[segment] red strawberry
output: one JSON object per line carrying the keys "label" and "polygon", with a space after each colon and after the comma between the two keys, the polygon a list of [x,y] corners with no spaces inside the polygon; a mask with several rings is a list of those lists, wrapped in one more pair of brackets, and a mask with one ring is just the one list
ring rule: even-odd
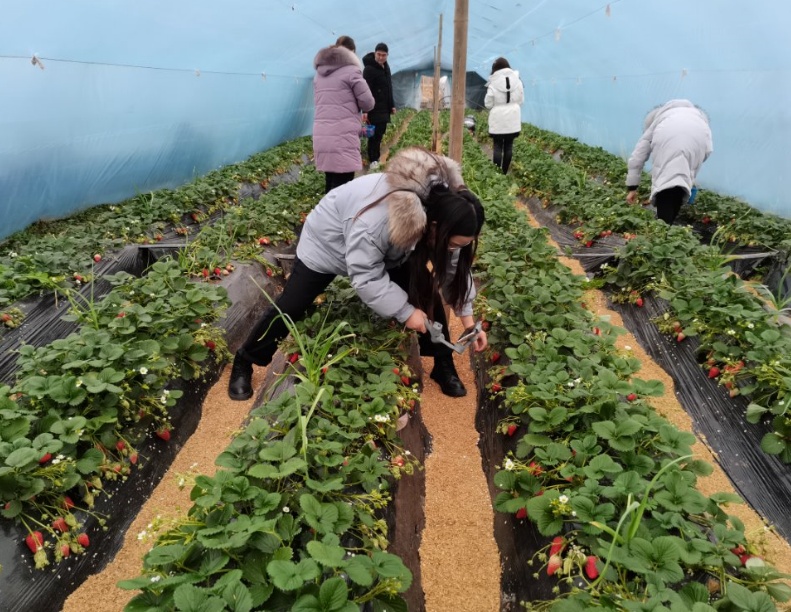
{"label": "red strawberry", "polygon": [[69,545],[64,543],[61,547],[61,554],[63,558],[69,557],[71,553],[71,550]]}
{"label": "red strawberry", "polygon": [[627,395],[626,399],[631,402],[636,400],[637,399],[637,395],[635,393],[631,393]]}
{"label": "red strawberry", "polygon": [[516,432],[518,428],[517,425],[512,423],[508,425],[507,429],[507,433],[509,436],[513,436]]}
{"label": "red strawberry", "polygon": [[709,216],[705,216],[702,218],[702,222],[705,224],[706,224],[710,223],[711,219]]}
{"label": "red strawberry", "polygon": [[261,237],[259,240],[259,244],[263,246],[269,245],[270,243],[270,239],[267,237]]}
{"label": "red strawberry", "polygon": [[558,555],[565,547],[565,540],[560,536],[556,536],[552,541],[550,549],[550,556],[554,555]]}
{"label": "red strawberry", "polygon": [[63,517],[59,517],[52,522],[52,527],[57,530],[61,532],[65,532],[69,531],[69,527],[64,518]]}
{"label": "red strawberry", "polygon": [[411,382],[410,378],[404,375],[403,375],[400,377],[403,384],[407,386],[410,386]]}
{"label": "red strawberry", "polygon": [[497,363],[500,359],[500,353],[496,351],[494,351],[491,355],[491,362],[493,363]]}
{"label": "red strawberry", "polygon": [[326,366],[321,369],[322,374],[326,374],[329,368],[330,367]]}
{"label": "red strawberry", "polygon": [[51,460],[52,456],[51,453],[47,452],[39,459],[39,463],[42,464],[46,463]]}
{"label": "red strawberry", "polygon": [[684,333],[683,332],[679,332],[676,337],[676,341],[679,343],[683,341],[686,337]]}
{"label": "red strawberry", "polygon": [[585,568],[585,572],[589,579],[594,580],[599,576],[599,572],[596,565],[597,557],[593,555],[589,555],[586,559]]}
{"label": "red strawberry", "polygon": [[209,270],[206,268],[205,267],[202,271],[202,274],[204,278],[208,278],[210,274]]}
{"label": "red strawberry", "polygon": [[483,321],[481,326],[482,330],[487,332],[489,331],[491,327],[491,323],[488,321]]}
{"label": "red strawberry", "polygon": [[708,378],[712,379],[718,377],[720,374],[720,370],[718,367],[714,366],[709,369],[708,376]]}
{"label": "red strawberry", "polygon": [[211,351],[215,351],[216,347],[216,343],[212,340],[207,340],[205,344],[207,348]]}
{"label": "red strawberry", "polygon": [[596,327],[594,327],[593,330],[593,334],[598,336],[599,334],[600,336],[601,332],[600,328]]}
{"label": "red strawberry", "polygon": [[86,548],[90,546],[90,541],[89,536],[85,533],[80,533],[77,537],[77,541],[82,547]]}
{"label": "red strawberry", "polygon": [[593,245],[593,241],[590,240],[585,243],[585,247],[589,248]]}
{"label": "red strawberry", "polygon": [[527,518],[528,514],[526,508],[522,507],[524,508],[519,508],[515,514],[515,517],[520,520]]}
{"label": "red strawberry", "polygon": [[746,565],[747,561],[753,557],[754,556],[746,553],[739,556],[740,561],[743,566]]}
{"label": "red strawberry", "polygon": [[68,510],[74,507],[74,503],[69,496],[64,496],[62,502],[63,507]]}
{"label": "red strawberry", "polygon": [[562,563],[561,559],[559,555],[551,555],[548,562],[547,571],[547,575],[551,576],[555,574],[560,567],[561,567]]}
{"label": "red strawberry", "polygon": [[395,456],[397,457],[393,457],[391,461],[393,465],[400,467],[402,467],[405,465],[405,461],[403,457],[400,455]]}
{"label": "red strawberry", "polygon": [[214,275],[217,276],[221,276],[222,272],[222,269],[219,267],[215,267],[214,271]]}
{"label": "red strawberry", "polygon": [[158,431],[157,430],[156,434],[159,438],[166,442],[170,441],[171,435],[171,431],[167,429],[162,429]]}
{"label": "red strawberry", "polygon": [[123,312],[119,312],[116,316],[116,318],[123,318],[127,315],[124,314],[126,313],[122,311]]}
{"label": "red strawberry", "polygon": [[273,273],[272,269],[268,268],[266,270],[266,275],[270,277],[274,276],[273,275]]}
{"label": "red strawberry", "polygon": [[293,352],[295,353],[291,353],[288,357],[288,361],[292,364],[294,364],[299,358],[299,353]]}
{"label": "red strawberry", "polygon": [[39,549],[43,548],[44,540],[43,536],[40,531],[34,531],[27,536],[25,540],[26,544],[32,553],[36,553]]}
{"label": "red strawberry", "polygon": [[116,444],[116,447],[118,451],[122,451],[126,448],[126,444],[123,440],[119,440]]}
{"label": "red strawberry", "polygon": [[738,556],[743,555],[746,551],[745,547],[741,544],[736,547],[731,549],[729,551]]}
{"label": "red strawberry", "polygon": [[400,375],[400,371],[399,368],[395,367],[392,370],[395,375]]}
{"label": "red strawberry", "polygon": [[638,297],[635,302],[636,306],[641,307],[642,307],[644,303],[642,297]]}
{"label": "red strawberry", "polygon": [[98,263],[99,262],[100,262],[102,258],[101,254],[97,253],[93,256],[94,261]]}
{"label": "red strawberry", "polygon": [[129,455],[129,460],[132,465],[136,464],[138,460],[138,454],[134,452],[133,453]]}
{"label": "red strawberry", "polygon": [[495,382],[495,383],[492,384],[491,389],[493,393],[497,393],[501,391],[502,388],[500,384]]}

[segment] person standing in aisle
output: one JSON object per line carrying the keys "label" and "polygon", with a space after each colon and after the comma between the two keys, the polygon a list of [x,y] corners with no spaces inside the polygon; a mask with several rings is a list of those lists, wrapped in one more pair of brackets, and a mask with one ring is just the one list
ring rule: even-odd
{"label": "person standing in aisle", "polygon": [[316,170],[325,173],[325,192],[329,191],[353,179],[355,171],[362,170],[362,160],[360,150],[360,138],[361,114],[374,108],[374,98],[363,76],[359,58],[355,54],[355,43],[350,36],[340,36],[334,45],[320,50],[313,61],[315,70],[314,89],[315,113],[313,131],[313,147]]}
{"label": "person standing in aisle", "polygon": [[[464,186],[458,162],[416,147],[399,150],[384,172],[366,174],[328,193],[308,215],[298,243],[294,267],[282,293],[263,315],[235,355],[228,388],[229,397],[234,400],[248,400],[252,395],[253,365],[265,366],[270,363],[279,343],[288,333],[280,312],[297,322],[336,276],[347,276],[362,301],[378,315],[387,319],[394,318],[406,328],[420,333],[421,354],[434,356],[434,366],[430,377],[437,382],[445,395],[458,398],[467,394],[455,368],[450,347],[432,342],[426,328],[428,317],[443,325],[443,335],[450,340],[442,297],[453,309],[467,330],[474,326],[472,303],[476,295],[471,269],[485,216],[482,203]],[[480,332],[473,344],[474,351],[483,351],[488,343],[485,332]]]}
{"label": "person standing in aisle", "polygon": [[368,139],[368,155],[371,170],[375,170],[379,167],[380,151],[381,142],[385,134],[391,115],[396,112],[393,93],[391,71],[387,61],[389,53],[388,45],[380,41],[375,47],[375,51],[367,54],[363,58],[364,69],[363,75],[375,99],[375,105],[363,118],[375,127],[374,135]]}
{"label": "person standing in aisle", "polygon": [[488,119],[489,133],[493,140],[493,163],[501,169],[503,174],[507,174],[511,162],[513,142],[521,130],[521,106],[524,100],[524,90],[518,72],[512,69],[506,58],[500,57],[493,62],[491,75],[487,83],[487,91],[484,102],[486,108],[490,110]]}
{"label": "person standing in aisle", "polygon": [[628,191],[627,202],[633,205],[637,200],[637,192],[643,167],[648,159],[652,158],[652,169],[651,200],[656,207],[657,217],[669,225],[673,223],[683,204],[689,200],[699,169],[713,151],[712,135],[706,113],[687,99],[675,99],[658,106],[648,113],[644,121],[644,130],[628,161],[628,171],[626,182]]}

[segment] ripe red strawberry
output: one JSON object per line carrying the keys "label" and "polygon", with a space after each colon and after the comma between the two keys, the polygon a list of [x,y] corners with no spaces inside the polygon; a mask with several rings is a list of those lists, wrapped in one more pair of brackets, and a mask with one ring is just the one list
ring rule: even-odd
{"label": "ripe red strawberry", "polygon": [[642,297],[638,297],[635,302],[636,306],[641,307],[643,306],[644,302]]}
{"label": "ripe red strawberry", "polygon": [[555,574],[562,564],[562,561],[559,555],[551,555],[548,562],[547,571],[547,575],[551,576]]}
{"label": "ripe red strawberry", "polygon": [[702,222],[705,224],[706,224],[710,223],[711,219],[709,216],[705,216],[702,218]]}
{"label": "ripe red strawberry", "polygon": [[411,382],[410,378],[404,375],[403,375],[400,377],[403,384],[407,386],[410,386]]}
{"label": "ripe red strawberry", "polygon": [[746,553],[739,556],[740,561],[743,566],[745,566],[748,560],[752,558],[754,556],[747,553]]}
{"label": "ripe red strawberry", "polygon": [[266,275],[270,277],[272,277],[273,276],[273,272],[271,268],[267,268],[266,271]]}
{"label": "ripe red strawberry", "polygon": [[513,436],[516,432],[518,428],[517,425],[512,423],[508,425],[507,429],[507,433],[509,436]]}
{"label": "ripe red strawberry", "polygon": [[502,388],[500,384],[496,382],[492,384],[491,389],[493,393],[497,393],[501,391]]}
{"label": "ripe red strawberry", "polygon": [[217,276],[221,276],[222,272],[222,269],[219,267],[215,267],[214,271],[214,275]]}
{"label": "ripe red strawberry", "polygon": [[82,547],[86,548],[90,546],[90,541],[89,536],[85,533],[80,533],[77,537],[77,541]]}
{"label": "ripe red strawberry", "polygon": [[34,531],[28,535],[25,539],[26,544],[32,553],[36,553],[39,549],[43,548],[44,540],[43,536],[40,531]]}
{"label": "ripe red strawberry", "polygon": [[585,572],[589,579],[594,580],[599,576],[599,572],[596,565],[597,557],[593,555],[589,555],[586,559],[585,568]]}
{"label": "ripe red strawberry", "polygon": [[683,341],[686,337],[684,333],[683,332],[679,332],[676,337],[676,341],[679,343]]}
{"label": "ripe red strawberry", "polygon": [[259,244],[263,246],[269,245],[270,243],[270,239],[267,237],[261,237],[259,240]]}
{"label": "ripe red strawberry", "polygon": [[395,367],[392,370],[395,375],[400,375],[400,371],[399,368]]}
{"label": "ripe red strawberry", "polygon": [[631,393],[627,395],[626,399],[631,402],[636,400],[637,399],[637,395],[635,393]]}
{"label": "ripe red strawberry", "polygon": [[589,248],[593,245],[593,241],[591,240],[590,240],[585,243],[585,247]]}
{"label": "ripe red strawberry", "polygon": [[156,435],[161,439],[166,442],[170,441],[171,435],[171,431],[168,429],[161,429],[156,432]]}
{"label": "ripe red strawberry", "polygon": [[487,332],[489,331],[491,327],[491,323],[488,321],[483,321],[481,326],[482,330]]}
{"label": "ripe red strawberry", "polygon": [[593,334],[598,336],[599,335],[601,334],[601,331],[599,327],[594,327],[593,330]]}
{"label": "ripe red strawberry", "polygon": [[208,278],[210,274],[210,273],[207,267],[202,270],[202,274],[204,278]]}
{"label": "ripe red strawberry", "polygon": [[64,496],[62,502],[63,507],[68,510],[74,507],[74,503],[70,497],[68,496]]}
{"label": "ripe red strawberry", "polygon": [[295,353],[291,353],[288,357],[288,361],[292,364],[296,362],[299,358],[299,353],[293,352]]}
{"label": "ripe red strawberry", "polygon": [[52,522],[52,527],[56,530],[61,532],[65,532],[69,531],[69,527],[64,518],[63,517],[59,517]]}
{"label": "ripe red strawberry", "polygon": [[216,343],[212,340],[208,340],[205,342],[205,346],[211,351],[215,351],[216,347]]}
{"label": "ripe red strawberry", "polygon": [[709,369],[708,374],[708,378],[712,379],[718,377],[720,374],[720,370],[718,367],[714,366]]}
{"label": "ripe red strawberry", "polygon": [[552,541],[550,549],[550,556],[554,555],[558,555],[565,547],[565,540],[560,536],[556,536]]}
{"label": "ripe red strawberry", "polygon": [[526,508],[522,507],[524,508],[519,508],[515,514],[515,517],[520,520],[527,518],[528,514]]}
{"label": "ripe red strawberry", "polygon": [[103,259],[102,258],[101,254],[97,253],[93,256],[94,261],[98,263],[99,262]]}
{"label": "ripe red strawberry", "polygon": [[129,455],[129,460],[132,465],[136,464],[138,460],[138,455],[135,451]]}
{"label": "ripe red strawberry", "polygon": [[63,558],[69,557],[71,553],[71,550],[69,545],[64,543],[61,547],[61,554]]}
{"label": "ripe red strawberry", "polygon": [[329,368],[328,366],[325,366],[324,368],[323,366],[321,370],[322,374],[326,374]]}
{"label": "ripe red strawberry", "polygon": [[39,463],[42,464],[46,463],[51,460],[52,457],[51,453],[48,452],[41,456],[40,460],[39,458]]}
{"label": "ripe red strawberry", "polygon": [[493,363],[497,363],[500,359],[501,356],[499,352],[495,351],[491,354],[491,362]]}
{"label": "ripe red strawberry", "polygon": [[124,318],[126,316],[125,312],[121,311],[116,316],[116,318]]}
{"label": "ripe red strawberry", "polygon": [[123,440],[119,440],[116,444],[116,447],[118,451],[122,451],[126,448],[126,444]]}
{"label": "ripe red strawberry", "polygon": [[741,544],[731,549],[729,551],[738,556],[743,555],[746,551],[745,547]]}

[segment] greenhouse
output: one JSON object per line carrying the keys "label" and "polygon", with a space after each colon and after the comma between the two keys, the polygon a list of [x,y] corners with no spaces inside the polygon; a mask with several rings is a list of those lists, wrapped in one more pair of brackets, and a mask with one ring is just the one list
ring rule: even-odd
{"label": "greenhouse", "polygon": [[766,0],[456,1],[406,0],[392,4],[320,1],[8,2],[0,26],[0,496],[0,612],[298,611],[303,612],[589,610],[762,612],[791,609],[791,206],[783,188],[789,173],[791,6]]}

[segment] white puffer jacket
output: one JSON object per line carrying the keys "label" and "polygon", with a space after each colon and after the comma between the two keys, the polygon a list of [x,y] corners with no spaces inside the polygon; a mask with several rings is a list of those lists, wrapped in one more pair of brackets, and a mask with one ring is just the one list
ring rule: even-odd
{"label": "white puffer jacket", "polygon": [[514,134],[521,131],[521,111],[520,107],[524,100],[524,90],[518,71],[508,68],[504,68],[493,73],[487,83],[487,91],[484,102],[486,107],[489,111],[489,134]]}
{"label": "white puffer jacket", "polygon": [[628,161],[627,187],[639,185],[641,172],[645,163],[650,157],[652,161],[652,178],[651,199],[659,192],[674,187],[683,187],[689,194],[701,166],[713,151],[712,136],[708,119],[705,113],[688,100],[679,99],[672,100],[648,113],[644,123],[644,131]]}

